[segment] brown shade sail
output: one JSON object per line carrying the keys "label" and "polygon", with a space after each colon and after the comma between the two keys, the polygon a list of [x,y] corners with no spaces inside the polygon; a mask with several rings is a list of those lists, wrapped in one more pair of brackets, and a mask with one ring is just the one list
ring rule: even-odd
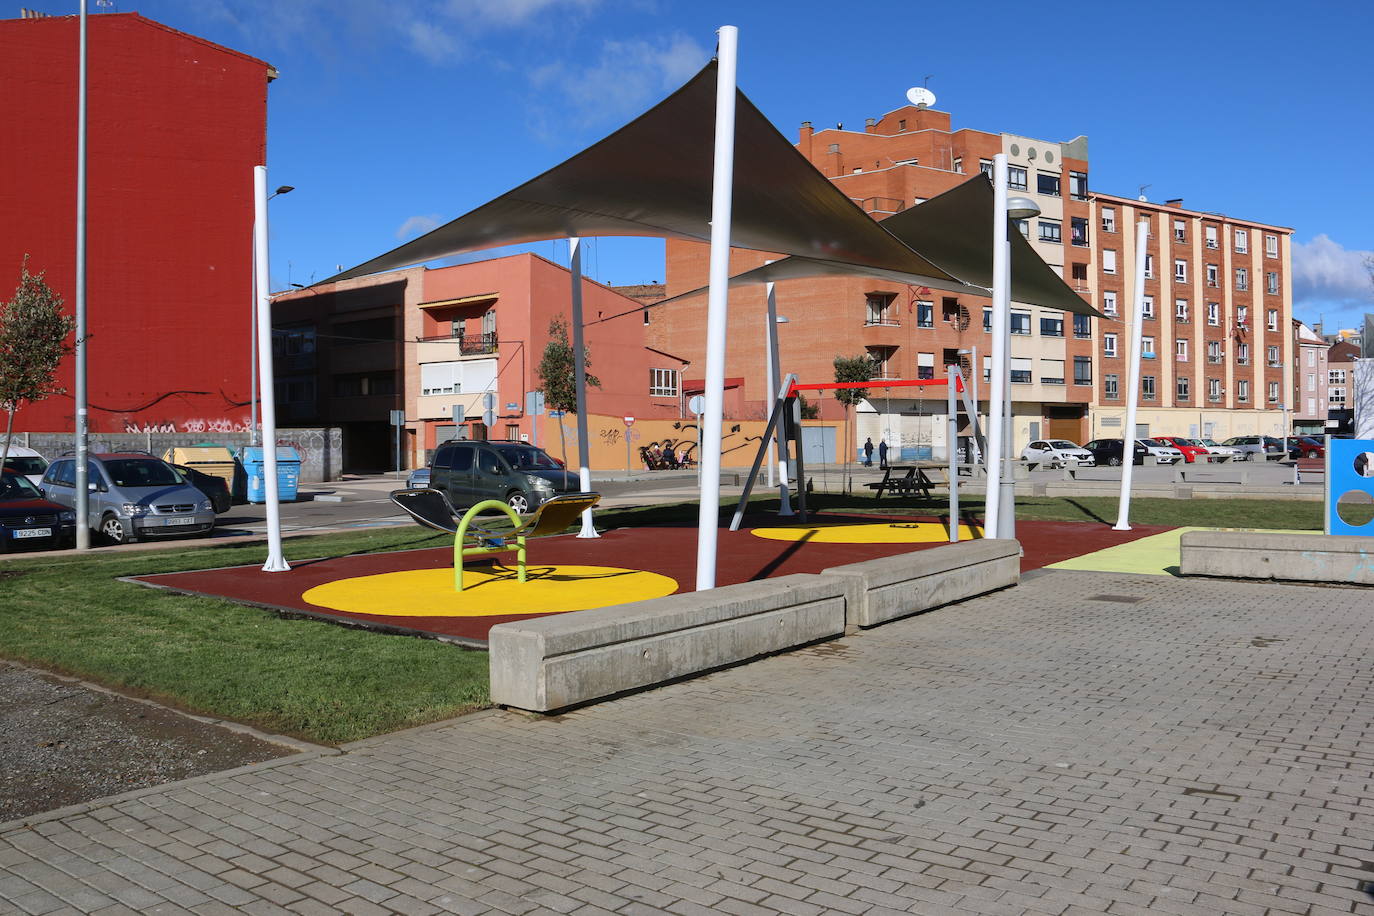
{"label": "brown shade sail", "polygon": [[[731,288],[808,277],[846,275],[871,277],[982,296],[989,295],[992,284],[992,254],[991,247],[994,194],[989,180],[982,173],[925,202],[888,217],[879,224],[908,246],[919,251],[958,279],[952,283],[943,279],[849,263],[826,262],[810,258],[787,257],[730,278]],[[1099,317],[1100,313],[1063,281],[1018,231],[1011,231],[1011,297],[1014,301]],[[706,291],[702,287],[653,304],[657,307]]]}
{"label": "brown shade sail", "polygon": [[[566,237],[625,236],[669,237],[709,241],[717,64],[714,60],[682,87],[639,118],[577,155],[498,198],[414,240],[321,282],[331,282],[394,269],[478,249]],[[742,93],[737,95],[731,246],[808,258],[823,263],[851,264],[929,277],[931,281],[956,282],[955,277],[893,236],[818,171]]]}

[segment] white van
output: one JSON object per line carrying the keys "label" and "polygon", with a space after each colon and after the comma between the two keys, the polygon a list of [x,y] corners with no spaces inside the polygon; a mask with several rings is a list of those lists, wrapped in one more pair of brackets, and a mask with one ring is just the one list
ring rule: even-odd
{"label": "white van", "polygon": [[36,486],[38,486],[49,463],[39,452],[26,447],[11,443],[4,466],[5,470],[21,474]]}

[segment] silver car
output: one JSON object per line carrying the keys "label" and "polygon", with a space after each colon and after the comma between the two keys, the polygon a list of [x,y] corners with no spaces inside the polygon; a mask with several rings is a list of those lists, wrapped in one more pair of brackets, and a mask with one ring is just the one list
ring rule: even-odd
{"label": "silver car", "polygon": [[1182,460],[1183,454],[1179,449],[1157,440],[1149,438],[1135,440],[1146,449],[1146,454],[1154,459],[1159,464],[1172,464]]}
{"label": "silver car", "polygon": [[[128,543],[146,538],[209,535],[215,526],[215,515],[211,501],[201,491],[190,485],[166,462],[145,453],[94,454],[88,459],[89,515],[91,528],[111,544]],[[49,466],[42,480],[42,489],[47,499],[75,509],[75,459],[63,456]]]}

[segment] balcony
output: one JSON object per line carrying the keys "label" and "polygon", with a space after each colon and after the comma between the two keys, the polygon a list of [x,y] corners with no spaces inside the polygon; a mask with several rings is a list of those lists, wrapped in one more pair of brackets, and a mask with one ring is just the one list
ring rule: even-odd
{"label": "balcony", "polygon": [[[495,331],[483,334],[462,336],[449,335],[422,337],[417,339],[420,344],[443,344],[448,348],[456,345],[459,356],[479,356],[497,354],[499,342]],[[452,349],[446,349],[447,353],[452,354]]]}
{"label": "balcony", "polygon": [[899,319],[887,317],[873,317],[871,316],[864,321],[864,327],[900,327],[901,323]]}
{"label": "balcony", "polygon": [[855,201],[867,213],[894,213],[901,212],[905,207],[904,201],[899,199],[880,197],[872,197]]}

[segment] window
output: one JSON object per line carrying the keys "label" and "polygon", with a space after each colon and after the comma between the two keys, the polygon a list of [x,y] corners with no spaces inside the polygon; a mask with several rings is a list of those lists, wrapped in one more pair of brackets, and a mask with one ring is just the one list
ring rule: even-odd
{"label": "window", "polygon": [[1116,233],[1116,220],[1114,208],[1102,208],[1101,215],[1102,230],[1106,232]]}
{"label": "window", "polygon": [[1266,273],[1266,290],[1268,294],[1279,294],[1279,276],[1277,272],[1271,271]]}
{"label": "window", "polygon": [[1086,173],[1074,171],[1071,171],[1069,180],[1070,198],[1077,200],[1086,200],[1088,196],[1088,177]]}
{"label": "window", "polygon": [[1117,374],[1106,374],[1104,377],[1104,399],[1109,399],[1114,400],[1119,398],[1119,379]]}
{"label": "window", "polygon": [[1344,385],[1346,381],[1346,370],[1342,369],[1332,369],[1328,371],[1328,382],[1332,385]]}
{"label": "window", "polygon": [[1104,273],[1111,274],[1115,274],[1117,270],[1116,250],[1106,249],[1102,253],[1102,268]]}
{"label": "window", "polygon": [[1141,381],[1141,397],[1145,400],[1154,400],[1156,397],[1156,376],[1142,376]]}
{"label": "window", "polygon": [[1237,363],[1241,365],[1248,365],[1250,362],[1250,345],[1247,343],[1237,343],[1236,353]]}
{"label": "window", "polygon": [[1207,363],[1216,364],[1222,362],[1223,356],[1222,343],[1219,341],[1208,341],[1206,345],[1207,349]]}
{"label": "window", "polygon": [[1248,231],[1243,229],[1234,229],[1235,252],[1239,253],[1248,253]]}
{"label": "window", "polygon": [[1040,332],[1041,336],[1054,337],[1064,337],[1064,323],[1063,318],[1040,317]]}
{"label": "window", "polygon": [[1040,380],[1042,384],[1061,385],[1065,384],[1064,371],[1064,359],[1042,359],[1040,360],[1041,372]]}
{"label": "window", "polygon": [[1014,335],[1020,335],[1027,336],[1031,334],[1031,315],[1027,312],[1012,311],[1010,315],[1010,333]]}
{"label": "window", "polygon": [[1243,328],[1248,327],[1248,307],[1244,306],[1238,306],[1235,311],[1237,325]]}
{"label": "window", "polygon": [[1174,280],[1178,283],[1187,283],[1187,262],[1182,259],[1174,259]]}
{"label": "window", "polygon": [[1176,339],[1175,344],[1175,348],[1176,360],[1182,362],[1186,362],[1188,358],[1188,339]]}
{"label": "window", "polygon": [[1062,234],[1061,223],[1056,220],[1039,219],[1038,224],[1038,236],[1040,241],[1054,243],[1058,244],[1062,242]]}
{"label": "window", "polygon": [[1012,357],[1010,360],[1010,381],[1013,383],[1028,384],[1032,382],[1031,358],[1024,358]]}
{"label": "window", "polygon": [[934,353],[917,353],[917,379],[934,379]]}
{"label": "window", "polygon": [[963,171],[962,157],[955,157],[953,160],[953,171],[962,174],[964,170]]}
{"label": "window", "polygon": [[1306,390],[1312,392],[1316,390],[1316,377],[1314,373],[1306,373]]}
{"label": "window", "polygon": [[1082,292],[1086,289],[1088,276],[1088,265],[1085,263],[1071,263],[1071,277],[1074,282],[1075,288]]}
{"label": "window", "polygon": [[1037,172],[1037,193],[1044,195],[1057,197],[1061,195],[1060,176],[1056,174],[1043,172]]}
{"label": "window", "polygon": [[1278,237],[1273,234],[1265,234],[1265,256],[1271,258],[1278,258]]}
{"label": "window", "polygon": [[1145,276],[1148,278],[1153,278],[1155,274],[1154,271],[1154,255],[1147,253],[1145,257]]}
{"label": "window", "polygon": [[1029,238],[1030,234],[1029,219],[1014,219],[1012,222],[1015,227],[1025,238]]}
{"label": "window", "polygon": [[933,328],[933,301],[917,300],[916,305],[917,327],[924,328]]}
{"label": "window", "polygon": [[1141,355],[1142,359],[1155,359],[1155,339],[1151,336],[1146,336],[1141,338]]}
{"label": "window", "polygon": [[980,172],[992,178],[994,163],[990,160],[980,158],[979,163]]}
{"label": "window", "polygon": [[1088,230],[1088,219],[1081,217],[1071,217],[1071,243],[1076,246],[1084,247],[1089,245]]}
{"label": "window", "polygon": [[1117,357],[1117,335],[1114,333],[1108,333],[1103,335],[1104,356],[1109,357]]}
{"label": "window", "polygon": [[874,367],[874,378],[880,379],[895,378],[889,369],[896,347],[867,347],[867,354]]}
{"label": "window", "polygon": [[484,335],[496,335],[496,311],[493,307],[483,314],[481,322],[481,333]]}
{"label": "window", "polygon": [[1235,289],[1239,291],[1243,291],[1248,289],[1248,269],[1244,268],[1235,268]]}
{"label": "window", "polygon": [[1306,399],[1308,415],[1313,415],[1317,413],[1316,405],[1317,399],[1310,397]]}
{"label": "window", "polygon": [[1118,313],[1117,302],[1117,293],[1114,291],[1103,291],[1103,314],[1109,317],[1116,317]]}
{"label": "window", "polygon": [[1175,315],[1176,321],[1183,322],[1189,321],[1189,311],[1188,300],[1184,299],[1175,299]]}
{"label": "window", "polygon": [[1268,383],[1267,400],[1271,403],[1276,403],[1279,401],[1280,383],[1276,381],[1272,381]]}
{"label": "window", "polygon": [[1267,329],[1270,331],[1277,331],[1279,326],[1279,312],[1275,309],[1269,309],[1267,312]]}
{"label": "window", "polygon": [[1328,398],[1330,404],[1334,406],[1339,404],[1343,405],[1346,401],[1346,391],[1344,387],[1333,387],[1329,389]]}
{"label": "window", "polygon": [[1090,357],[1078,356],[1073,357],[1074,377],[1074,385],[1092,385],[1092,363]]}
{"label": "window", "polygon": [[1154,300],[1152,295],[1146,295],[1142,297],[1141,310],[1141,314],[1144,319],[1152,319],[1155,317]]}
{"label": "window", "polygon": [[1237,400],[1241,402],[1248,402],[1250,399],[1250,380],[1241,379],[1237,381]]}
{"label": "window", "polygon": [[1208,225],[1205,229],[1205,244],[1208,249],[1218,249],[1218,234],[1217,227]]}
{"label": "window", "polygon": [[1279,352],[1280,348],[1277,346],[1269,346],[1266,351],[1267,357],[1267,362],[1270,367],[1278,367],[1282,365]]}
{"label": "window", "polygon": [[1027,190],[1027,171],[1025,167],[1012,166],[1008,166],[1008,188],[1014,190]]}
{"label": "window", "polygon": [[1208,400],[1212,402],[1220,402],[1222,394],[1221,380],[1216,378],[1207,378],[1208,396]]}
{"label": "window", "polygon": [[1186,377],[1180,377],[1176,379],[1176,400],[1185,401],[1190,399],[1190,379]]}
{"label": "window", "polygon": [[1173,222],[1173,237],[1176,242],[1186,242],[1186,221],[1181,219],[1175,219]]}
{"label": "window", "polygon": [[983,330],[990,333],[992,324],[992,309],[985,307],[983,310]]}
{"label": "window", "polygon": [[453,394],[461,394],[462,363],[457,361],[452,362],[430,363],[421,364],[421,396]]}
{"label": "window", "polygon": [[334,397],[342,397],[391,396],[395,394],[395,378],[392,372],[375,372],[371,373],[340,375],[334,377]]}
{"label": "window", "polygon": [[869,293],[866,299],[866,326],[900,326],[899,320],[893,316],[890,307],[895,299],[895,294],[879,293]]}
{"label": "window", "polygon": [[1218,302],[1209,302],[1206,303],[1207,324],[1213,326],[1219,326],[1220,322],[1220,306]]}
{"label": "window", "polygon": [[1091,336],[1091,317],[1087,315],[1081,315],[1075,314],[1073,317],[1073,331],[1075,339],[1089,339]]}
{"label": "window", "polygon": [[1206,271],[1206,283],[1208,287],[1215,288],[1219,287],[1219,270],[1217,265],[1213,264],[1207,264],[1205,269]]}
{"label": "window", "polygon": [[679,387],[678,383],[679,375],[678,370],[671,369],[651,368],[649,394],[654,397],[677,397],[679,393]]}

